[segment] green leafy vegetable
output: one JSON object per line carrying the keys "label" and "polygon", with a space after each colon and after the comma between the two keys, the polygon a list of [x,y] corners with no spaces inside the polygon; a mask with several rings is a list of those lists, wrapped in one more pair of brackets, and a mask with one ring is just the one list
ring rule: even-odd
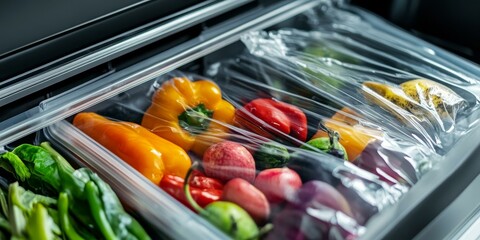
{"label": "green leafy vegetable", "polygon": [[47,183],[53,187],[54,189],[58,190],[61,183],[59,176],[56,162],[48,152],[44,149],[40,147],[28,144],[22,144],[14,149],[12,153],[18,156],[25,164],[29,169],[32,175],[39,180]]}
{"label": "green leafy vegetable", "polygon": [[60,239],[59,235],[61,234],[59,227],[55,224],[52,218],[48,213],[48,210],[41,204],[35,204],[31,212],[31,216],[28,219],[28,223],[26,229],[29,237],[32,238],[35,236],[34,238],[40,240],[45,240]]}
{"label": "green leafy vegetable", "polygon": [[23,144],[17,147],[12,151],[0,155],[0,167],[12,173],[19,180],[36,191],[43,192],[47,187],[50,196],[59,196],[59,200],[23,189],[17,182],[9,186],[8,202],[0,189],[0,205],[4,214],[5,218],[0,215],[0,230],[3,229],[15,239],[27,239],[31,233],[38,232],[35,237],[39,239],[56,239],[63,234],[70,239],[74,240],[87,239],[151,239],[138,222],[125,212],[119,200],[111,188],[89,169],[83,168],[76,170],[56,151],[46,142],[38,146]]}
{"label": "green leafy vegetable", "polygon": [[21,181],[25,181],[26,179],[30,178],[30,172],[26,166],[18,156],[13,153],[9,152],[4,153],[1,157],[9,161],[10,165],[13,167],[13,171],[10,169],[11,172],[14,172]]}

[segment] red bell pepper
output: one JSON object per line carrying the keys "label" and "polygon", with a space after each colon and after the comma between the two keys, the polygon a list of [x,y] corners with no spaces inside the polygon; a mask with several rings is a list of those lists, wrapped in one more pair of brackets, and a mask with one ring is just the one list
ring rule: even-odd
{"label": "red bell pepper", "polygon": [[193,177],[190,182],[190,188],[209,189],[214,189],[223,190],[223,185],[219,180],[212,178],[204,176],[197,175]]}
{"label": "red bell pepper", "polygon": [[[194,200],[201,206],[204,207],[213,202],[219,200],[222,194],[223,190],[223,184],[219,181],[215,179],[199,175],[197,175],[191,178],[190,185],[190,191]],[[162,179],[160,183],[160,187],[169,194],[193,211],[195,210],[192,207],[188,202],[183,190],[184,183],[184,179],[180,177],[172,175],[165,175]]]}
{"label": "red bell pepper", "polygon": [[255,132],[268,138],[272,138],[271,133],[273,129],[275,129],[291,136],[303,142],[306,142],[308,128],[307,127],[307,118],[303,111],[297,107],[290,104],[271,99],[263,98],[258,98],[246,104],[243,108],[236,111],[235,121]]}

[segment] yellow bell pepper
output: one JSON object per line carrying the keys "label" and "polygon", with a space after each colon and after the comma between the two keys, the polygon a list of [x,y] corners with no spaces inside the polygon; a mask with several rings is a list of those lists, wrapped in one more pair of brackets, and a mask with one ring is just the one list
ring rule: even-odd
{"label": "yellow bell pepper", "polygon": [[187,153],[180,147],[152,133],[143,127],[137,124],[129,122],[119,122],[110,120],[93,112],[84,112],[76,115],[73,121],[75,126],[115,154],[141,173],[154,183],[159,184],[164,175],[172,175],[184,177],[191,165],[191,160]]}
{"label": "yellow bell pepper", "polygon": [[[331,117],[331,121],[327,119],[324,123],[326,127],[339,133],[340,137],[339,141],[341,145],[345,148],[348,156],[348,160],[352,162],[362,153],[369,143],[373,142],[376,138],[381,138],[382,132],[377,130],[368,128],[358,124],[358,121],[345,115],[344,112],[355,116],[359,116],[356,112],[346,107],[345,107]],[[323,137],[328,137],[328,133],[320,129],[312,138],[313,139]]]}
{"label": "yellow bell pepper", "polygon": [[235,111],[235,108],[228,102],[222,99],[221,90],[213,81],[201,80],[193,82],[186,78],[174,78],[163,83],[153,96],[151,105],[147,110],[142,121],[142,126],[146,127],[159,136],[168,140],[176,144],[181,147],[186,151],[190,150],[200,155],[211,145],[222,140],[226,135],[227,127],[223,126],[223,123],[232,124]]}

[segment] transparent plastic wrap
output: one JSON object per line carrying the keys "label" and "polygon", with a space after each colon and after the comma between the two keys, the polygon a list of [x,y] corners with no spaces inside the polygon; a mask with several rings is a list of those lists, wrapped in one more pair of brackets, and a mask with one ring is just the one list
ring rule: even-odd
{"label": "transparent plastic wrap", "polygon": [[[238,110],[235,119],[236,124],[250,130],[293,146],[300,146],[306,149],[329,153],[338,158],[347,160],[360,167],[379,176],[382,180],[390,184],[401,184],[407,186],[413,186],[441,157],[420,141],[416,139],[403,129],[394,126],[378,124],[365,117],[364,111],[360,111],[362,105],[344,105],[340,102],[331,101],[328,94],[319,93],[315,88],[308,88],[302,85],[295,76],[295,69],[285,66],[271,65],[250,55],[246,55],[238,58],[211,65],[210,74],[215,75],[216,80],[223,89],[228,100],[233,103]],[[306,135],[302,138],[295,134],[287,133],[283,125],[286,121],[278,117],[276,112],[272,110],[266,114],[264,109],[269,107],[273,102],[286,104],[300,113],[304,113],[307,120],[304,126]]]}
{"label": "transparent plastic wrap", "polygon": [[[307,88],[314,88],[319,94],[328,95],[328,99],[344,106],[353,107],[373,122],[382,123],[392,128],[405,127],[411,131],[413,136],[439,153],[444,154],[453,146],[457,139],[475,126],[480,115],[479,106],[480,89],[477,69],[465,60],[447,54],[418,39],[402,36],[406,34],[367,15],[360,15],[325,4],[326,8],[309,15],[315,30],[307,32],[293,29],[286,29],[268,32],[253,32],[243,36],[243,41],[252,54],[276,64],[276,68],[291,72],[298,83]],[[376,29],[378,23],[384,28]]]}
{"label": "transparent plastic wrap", "polygon": [[[159,186],[158,191],[165,191],[185,206],[185,212],[189,208],[233,238],[250,238],[289,239],[293,237],[341,239],[350,239],[361,235],[365,230],[363,226],[373,215],[397,201],[408,188],[402,184],[387,184],[377,176],[363,170],[346,161],[341,161],[326,153],[307,150],[281,140],[276,141],[233,125],[237,111],[224,94],[225,89],[211,81],[196,75],[186,75],[180,72],[172,72],[101,103],[75,116],[72,121],[75,126],[144,175],[153,184]],[[164,212],[164,218],[176,218]],[[290,221],[294,218],[301,217],[302,221]],[[157,201],[172,201],[171,197]]]}

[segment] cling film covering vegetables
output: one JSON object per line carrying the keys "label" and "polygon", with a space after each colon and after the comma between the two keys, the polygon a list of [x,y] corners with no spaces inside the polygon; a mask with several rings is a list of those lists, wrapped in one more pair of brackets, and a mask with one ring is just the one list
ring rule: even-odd
{"label": "cling film covering vegetables", "polygon": [[[297,84],[296,89],[309,88],[310,92],[322,95],[330,102],[362,112],[364,118],[381,124],[386,128],[404,128],[422,143],[440,154],[445,154],[457,139],[468,131],[476,124],[479,113],[478,109],[479,89],[478,80],[476,76],[462,74],[457,67],[450,64],[442,66],[443,61],[433,54],[430,59],[411,50],[416,48],[413,43],[389,36],[384,39],[377,36],[378,31],[374,30],[359,18],[347,19],[344,15],[335,15],[341,10],[332,9],[321,14],[323,20],[336,16],[341,16],[345,18],[326,21],[313,26],[317,30],[307,32],[294,29],[286,29],[269,32],[252,32],[242,38],[252,54],[261,58],[274,68],[288,72]],[[362,25],[367,31],[358,31]]]}
{"label": "cling film covering vegetables", "polygon": [[213,133],[219,135],[227,129],[220,123],[231,123],[233,118],[234,110],[233,106],[222,98],[222,93],[216,84],[211,81],[205,80],[200,80],[193,82],[187,78],[175,77],[170,80],[163,82],[152,98],[152,103],[146,111],[141,124],[143,126],[152,130],[152,132],[176,144],[181,147],[186,151],[191,150],[201,155],[206,148],[205,142],[209,142],[203,136]]}
{"label": "cling film covering vegetables", "polygon": [[[398,127],[393,129],[364,117],[364,112],[329,101],[328,96],[321,94],[314,88],[295,88],[297,78],[291,74],[292,69],[285,70],[275,68],[274,63],[264,61],[251,56],[246,56],[222,62],[214,67],[218,68],[215,76],[219,85],[223,88],[227,98],[236,106],[238,112],[235,119],[236,124],[243,128],[257,132],[259,128],[268,133],[270,139],[292,146],[299,146],[307,150],[323,152],[341,159],[347,160],[360,167],[379,176],[382,180],[391,184],[399,184],[407,186],[412,186],[427,172],[440,157],[419,140],[409,135],[408,131]],[[272,99],[271,101],[279,102],[293,106],[305,115],[309,123],[304,129],[309,132],[307,139],[302,141],[285,133],[282,129],[268,121],[265,117],[247,108],[251,102],[256,100],[259,96],[263,99]],[[256,125],[244,123],[253,122],[249,119],[255,119]]]}
{"label": "cling film covering vegetables", "polygon": [[[43,142],[39,146],[24,144],[18,146],[10,152],[3,153],[0,157],[1,168],[12,174],[22,185],[17,182],[12,183],[7,187],[2,185],[0,192],[0,201],[2,210],[0,214],[1,232],[3,239],[9,236],[14,239],[150,239],[146,232],[136,220],[126,213],[116,195],[108,185],[89,169],[81,168],[76,170],[47,142]],[[31,173],[27,176],[25,172]]]}
{"label": "cling film covering vegetables", "polygon": [[[186,151],[196,169],[190,176],[165,173],[159,183],[151,181],[186,207],[194,211],[233,238],[271,238],[288,227],[289,222],[283,219],[291,214],[304,216],[316,230],[314,234],[330,235],[338,231],[343,238],[361,235],[364,230],[363,225],[376,213],[397,201],[408,188],[406,181],[383,181],[380,177],[358,168],[352,163],[336,158],[333,152],[341,150],[338,137],[331,145],[326,144],[326,151],[298,148],[317,132],[318,128],[310,128],[309,122],[318,120],[296,102],[280,101],[263,92],[250,99],[251,93],[242,90],[234,94],[235,86],[228,86],[221,80],[214,82],[199,76],[175,71],[160,77],[149,83],[130,90],[128,94],[120,95],[83,113],[77,114],[72,121],[74,125],[122,159],[118,147],[110,149],[109,143],[102,143],[108,133],[100,127],[96,129],[80,122],[83,118],[88,124],[90,118],[106,121],[113,126],[135,125],[140,123],[157,137],[162,138],[162,129],[168,129],[168,138],[180,140],[183,135],[193,139],[193,144],[202,148],[186,147],[185,142],[180,141],[177,147]],[[216,89],[213,103],[207,103],[208,91],[197,91],[194,104],[188,104],[183,96],[199,82],[209,89]],[[133,136],[129,130],[117,131],[119,139],[128,139],[133,148],[121,148],[125,157],[129,151],[140,151],[133,147],[142,136]],[[307,230],[292,226],[287,231],[296,236],[310,236]],[[249,111],[245,111],[231,95],[245,98],[245,104],[251,103]],[[156,148],[160,155],[172,151],[173,147]],[[311,191],[309,185],[317,182],[322,186]],[[158,97],[168,92],[170,97],[160,102]],[[169,113],[168,107],[179,109]],[[215,110],[223,116],[215,118]],[[322,212],[326,212],[328,217],[318,216]],[[187,192],[181,190],[188,184]],[[239,228],[243,221],[243,225],[249,229]],[[308,189],[302,188],[305,183]],[[124,160],[135,168],[129,161]],[[264,113],[255,115],[259,111]]]}
{"label": "cling film covering vegetables", "polygon": [[[258,98],[249,102],[242,107],[246,110],[244,111],[236,111],[236,121],[243,125],[249,125],[251,129],[262,135],[262,127],[272,127],[301,141],[305,141],[307,136],[307,120],[305,115],[301,110],[294,106],[280,101],[275,101],[274,99]],[[263,121],[268,125],[261,126]],[[262,122],[255,121],[258,119],[262,121]]]}
{"label": "cling film covering vegetables", "polygon": [[[128,84],[128,91],[108,77],[85,87],[84,92],[98,86],[104,92],[106,83],[111,85],[117,95],[90,107],[60,125],[75,143],[77,137],[88,142],[71,144],[106,162],[96,166],[114,166],[104,171],[116,174],[116,189],[124,187],[122,180],[128,180],[128,193],[139,193],[137,205],[148,202],[141,214],[150,211],[160,220],[156,225],[167,234],[185,232],[191,226],[201,226],[199,233],[222,231],[225,235],[234,239],[355,239],[366,231],[365,227],[373,216],[396,202],[446,154],[454,142],[477,123],[479,91],[478,82],[479,70],[466,62],[448,62],[454,57],[432,46],[411,38],[358,9],[333,6],[329,0],[319,1],[321,6],[296,19],[303,23],[308,18],[308,31],[289,29],[248,33],[241,38],[248,51],[231,57],[222,50],[181,68],[196,71],[204,68],[210,79],[198,75],[174,71],[146,82],[146,75]],[[37,202],[11,204],[9,199],[24,194],[18,185],[12,185],[12,194],[0,191],[0,234],[26,236],[39,229],[44,230],[40,236],[47,238],[65,236],[69,239],[116,238],[134,236],[143,237],[144,230],[124,211],[111,190],[96,175],[85,169],[75,170],[62,164],[35,148],[23,157],[21,145],[18,150],[2,155],[1,167],[14,174],[16,179],[33,192],[46,196],[40,197],[26,193]],[[19,216],[13,221],[8,217],[12,214]],[[50,199],[52,191],[59,197]]]}

